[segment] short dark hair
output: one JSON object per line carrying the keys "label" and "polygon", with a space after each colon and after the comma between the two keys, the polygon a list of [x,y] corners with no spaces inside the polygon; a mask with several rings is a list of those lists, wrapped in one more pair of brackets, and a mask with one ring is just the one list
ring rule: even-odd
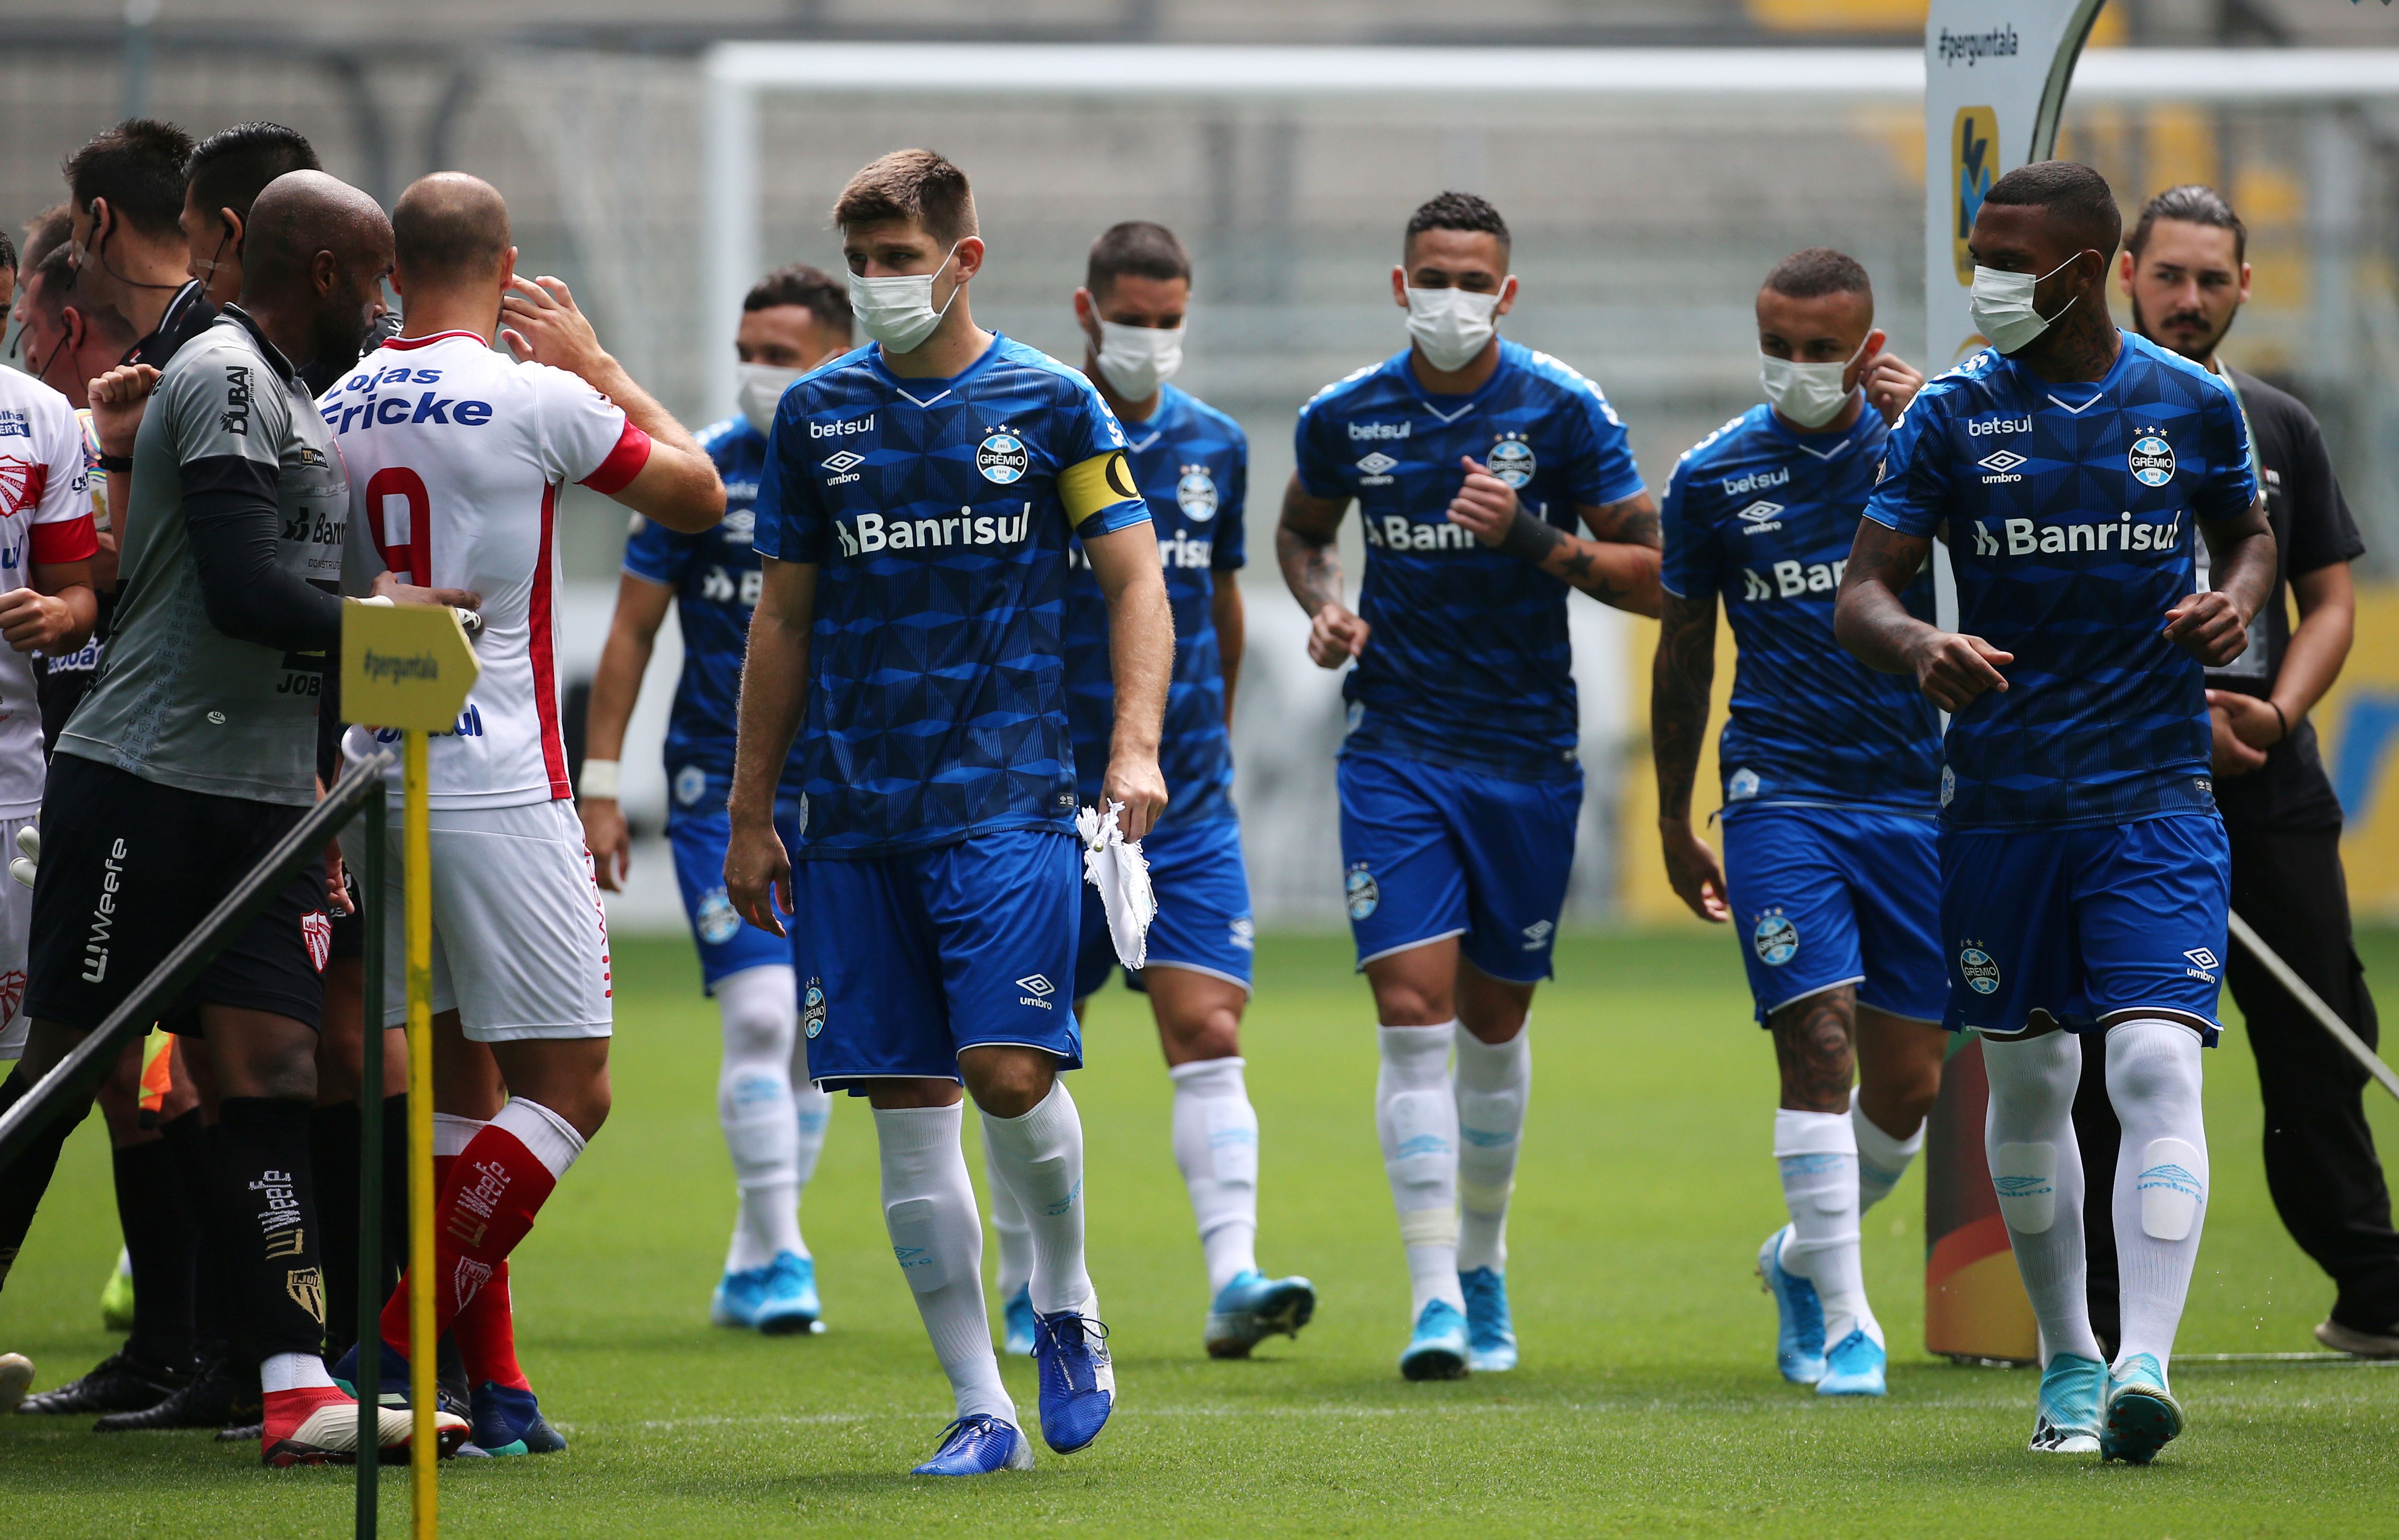
{"label": "short dark hair", "polygon": [[2246,226],[2218,190],[2202,183],[2187,183],[2165,189],[2146,203],[2127,241],[2128,250],[2137,261],[2157,221],[2165,220],[2227,229],[2234,234],[2236,264],[2245,262]]}
{"label": "short dark hair", "polygon": [[2097,170],[2075,161],[2051,160],[2027,164],[2007,172],[1992,184],[1982,201],[1986,205],[2040,208],[2073,229],[2087,246],[2099,250],[2103,257],[2112,256],[2121,239],[2122,221],[2111,189]]}
{"label": "short dark hair", "polygon": [[1872,301],[1871,278],[1863,265],[1844,252],[1826,247],[1812,247],[1794,252],[1780,261],[1768,275],[1762,287],[1792,299],[1810,299],[1839,292],[1856,293]]}
{"label": "short dark hair", "polygon": [[188,165],[194,146],[191,137],[173,123],[148,118],[129,118],[99,133],[64,161],[62,169],[76,209],[88,209],[95,199],[105,198],[116,214],[148,236],[167,236],[178,234]]}
{"label": "short dark hair", "polygon": [[1487,233],[1495,236],[1504,250],[1512,248],[1512,237],[1502,217],[1492,204],[1476,195],[1455,191],[1444,191],[1417,208],[1408,221],[1403,236],[1403,246],[1418,235],[1432,229]]}
{"label": "short dark hair", "polygon": [[835,225],[845,228],[896,220],[913,221],[936,239],[951,245],[979,230],[970,187],[963,170],[939,153],[925,149],[908,149],[888,153],[861,169],[847,182],[832,212]]}
{"label": "short dark hair", "polygon": [[1191,264],[1187,250],[1172,231],[1162,224],[1146,221],[1124,221],[1110,227],[1092,243],[1087,260],[1086,288],[1096,295],[1119,277],[1130,275],[1165,281],[1191,279]]}
{"label": "short dark hair", "polygon": [[113,304],[91,298],[88,291],[78,301],[75,286],[76,273],[70,246],[62,244],[53,248],[36,265],[28,282],[32,303],[46,315],[59,317],[72,302],[95,332],[128,348],[138,337],[131,324]]}
{"label": "short dark hair", "polygon": [[51,250],[67,245],[72,236],[72,204],[62,201],[34,215],[24,226],[20,260],[23,269],[37,269]]}
{"label": "short dark hair", "polygon": [[19,252],[14,241],[4,231],[0,231],[0,269],[14,271],[19,267]]}
{"label": "short dark hair", "polygon": [[797,306],[808,309],[819,324],[847,338],[852,334],[852,314],[845,287],[818,268],[805,263],[791,263],[766,274],[745,296],[742,307],[745,313],[782,306]]}
{"label": "short dark hair", "polygon": [[246,221],[251,202],[269,182],[292,170],[322,170],[322,165],[309,140],[292,128],[267,120],[236,124],[200,142],[191,153],[186,172],[189,200],[208,215],[228,207]]}

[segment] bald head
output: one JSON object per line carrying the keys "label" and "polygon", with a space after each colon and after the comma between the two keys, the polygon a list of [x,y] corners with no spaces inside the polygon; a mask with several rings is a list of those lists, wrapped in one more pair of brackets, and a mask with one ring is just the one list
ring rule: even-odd
{"label": "bald head", "polygon": [[417,180],[401,195],[393,215],[396,274],[402,290],[491,283],[501,277],[512,246],[507,208],[501,195],[486,182],[463,172],[438,172]]}
{"label": "bald head", "polygon": [[367,268],[378,281],[390,262],[391,224],[374,200],[363,192],[320,170],[299,170],[277,178],[261,192],[252,206],[245,246],[243,299],[296,298],[301,289],[321,287],[323,257],[345,273]]}

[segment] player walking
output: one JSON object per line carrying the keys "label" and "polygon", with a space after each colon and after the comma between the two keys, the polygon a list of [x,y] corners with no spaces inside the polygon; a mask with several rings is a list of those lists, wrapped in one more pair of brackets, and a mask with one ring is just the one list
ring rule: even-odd
{"label": "player walking", "polygon": [[[1840,589],[1837,623],[1842,644],[1876,669],[1907,675],[1953,719],[1944,743],[1941,931],[1952,953],[1947,1026],[1980,1033],[1991,1087],[1986,1146],[2000,1210],[2040,1323],[2044,1366],[2032,1449],[2147,1463],[2184,1425],[2165,1374],[2202,1226],[2208,1189],[2200,1048],[2214,1042],[2230,879],[2227,836],[2213,800],[2203,668],[2230,662],[2275,576],[2275,556],[2238,402],[2206,370],[2110,324],[2103,289],[2121,225],[2108,185],[2086,166],[2051,160],[2013,170],[1992,185],[1972,228],[1974,323],[1994,344],[1926,386],[1893,432]],[[2083,1290],[2082,1166],[2070,1118],[2085,1033],[2102,1034],[2108,1094],[2125,1134],[2114,1182],[2123,1333],[2113,1365],[2101,1363]],[[1943,632],[1912,614],[1903,597],[1945,521],[1959,579],[1960,633]],[[2211,550],[2216,589],[2194,593],[2193,524]]]}
{"label": "player walking", "polygon": [[[442,172],[413,183],[395,208],[393,286],[406,305],[404,332],[371,354],[319,403],[350,471],[354,575],[380,564],[404,580],[481,594],[480,676],[454,732],[435,738],[430,755],[436,1161],[448,1156],[436,1206],[436,1332],[454,1330],[471,1385],[473,1441],[495,1455],[561,1450],[514,1357],[506,1260],[607,1114],[612,999],[606,929],[568,784],[555,661],[558,492],[575,480],[674,528],[703,530],[722,514],[722,486],[704,451],[608,357],[557,280],[518,281],[505,204],[486,182]],[[387,877],[386,1026],[405,1021],[402,844],[395,827]],[[386,1386],[405,1387],[412,1274],[388,1299],[380,1323]],[[359,725],[347,738],[353,758],[372,750],[376,730]],[[493,351],[495,327],[520,359]]]}
{"label": "player walking", "polygon": [[[684,655],[664,749],[671,797],[667,826],[680,889],[700,957],[704,990],[717,1000],[725,1038],[717,1096],[720,1123],[735,1169],[739,1207],[724,1276],[711,1301],[715,1323],[775,1333],[810,1331],[820,1312],[812,1258],[799,1230],[797,1206],[821,1150],[832,1099],[806,1082],[797,1036],[798,995],[788,946],[739,920],[722,878],[729,830],[725,805],[735,760],[735,720],[746,638],[761,579],[752,543],[753,504],[775,409],[785,387],[850,345],[850,313],[840,286],[814,268],[793,265],[769,274],[747,295],[738,333],[740,412],[698,436],[725,483],[727,515],[713,530],[689,534],[638,518],[628,539],[617,603],[591,691],[578,805],[602,888],[620,891],[630,859],[630,834],[617,799],[618,758],[657,629],[673,603]],[[798,763],[792,761],[778,796],[777,826],[787,845],[798,844]]]}
{"label": "player walking", "polygon": [[[1070,534],[1078,534],[1108,605],[1118,707],[1103,796],[1121,805],[1125,838],[1145,834],[1167,800],[1157,752],[1172,658],[1172,615],[1147,512],[1130,478],[1121,429],[1090,382],[1038,352],[974,326],[965,291],[985,257],[965,174],[939,155],[914,149],[885,155],[853,177],[836,204],[857,319],[874,341],[784,393],[760,485],[756,548],[766,560],[743,682],[725,885],[740,914],[771,932],[792,912],[811,1079],[869,1097],[881,1154],[883,1207],[894,1250],[956,1395],[957,1416],[919,1474],[967,1475],[1029,1466],[1032,1456],[993,1356],[981,1282],[981,1227],[961,1146],[961,1080],[981,1107],[995,1183],[1005,1183],[1032,1225],[1042,1435],[1062,1454],[1096,1439],[1114,1405],[1113,1372],[1084,1259],[1082,1128],[1059,1072],[1080,1065],[1079,1029],[1062,987],[1072,979],[1079,885],[1076,795],[1060,629]],[[805,789],[797,879],[772,823],[776,789],[802,716]]]}
{"label": "player walking", "polygon": [[[1350,726],[1338,766],[1345,891],[1360,964],[1375,993],[1378,1021],[1377,1126],[1411,1276],[1413,1333],[1400,1366],[1410,1380],[1512,1368],[1518,1356],[1505,1292],[1505,1223],[1531,1074],[1525,1020],[1536,983],[1545,977],[1570,869],[1582,786],[1563,576],[1569,568],[1622,608],[1657,613],[1657,518],[1616,414],[1596,385],[1552,358],[1495,336],[1517,292],[1506,223],[1483,198],[1446,192],[1414,212],[1390,284],[1412,335],[1409,348],[1324,389],[1303,409],[1276,547],[1287,583],[1311,618],[1309,656],[1327,669],[1359,662],[1344,683]],[[1552,554],[1543,574],[1484,545],[1446,515],[1467,475],[1487,470],[1557,530],[1581,520],[1600,541]],[[1335,535],[1351,500],[1360,503],[1369,561],[1357,613],[1346,607]]]}

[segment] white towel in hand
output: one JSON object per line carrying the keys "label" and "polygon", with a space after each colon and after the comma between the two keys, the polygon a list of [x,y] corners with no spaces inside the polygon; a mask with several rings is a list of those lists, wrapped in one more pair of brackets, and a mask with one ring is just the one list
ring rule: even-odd
{"label": "white towel in hand", "polygon": [[1085,845],[1084,875],[1099,891],[1117,954],[1126,968],[1138,969],[1145,966],[1146,931],[1156,913],[1156,903],[1145,859],[1137,842],[1124,842],[1117,824],[1123,804],[1110,802],[1105,813],[1085,806],[1077,815],[1078,831]]}

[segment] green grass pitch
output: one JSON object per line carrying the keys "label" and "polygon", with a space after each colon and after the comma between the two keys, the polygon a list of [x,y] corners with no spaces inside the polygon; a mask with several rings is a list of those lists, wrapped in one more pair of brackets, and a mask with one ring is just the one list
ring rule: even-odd
{"label": "green grass pitch", "polygon": [[[1769,1144],[1772,1057],[1752,1025],[1730,939],[1682,936],[1568,939],[1534,1016],[1537,1076],[1512,1230],[1511,1280],[1525,1367],[1445,1385],[1400,1381],[1406,1285],[1372,1126],[1371,1005],[1339,939],[1264,939],[1245,1049],[1263,1127],[1263,1263],[1318,1282],[1316,1324],[1242,1364],[1205,1359],[1199,1253],[1167,1140],[1169,1092],[1143,1002],[1111,990],[1086,1028],[1092,1067],[1072,1082],[1089,1135],[1092,1266],[1117,1352],[1121,1411],[1095,1448],[1026,1474],[950,1484],[906,1478],[949,1417],[950,1398],[885,1246],[867,1109],[844,1100],[805,1211],[832,1329],[818,1338],[759,1340],[706,1324],[734,1200],[714,1116],[715,1025],[686,946],[663,940],[619,944],[616,1117],[545,1213],[515,1268],[523,1358],[571,1451],[566,1455],[443,1466],[444,1528],[457,1536],[723,1535],[916,1532],[1254,1534],[1536,1533],[1720,1535],[2391,1535],[2399,1466],[2399,1374],[2350,1365],[2182,1365],[2175,1377],[2192,1429],[2148,1470],[2026,1455],[2031,1374],[1950,1367],[1921,1352],[1921,1177],[1867,1217],[1869,1281],[1894,1350],[1887,1402],[1823,1404],[1774,1375],[1771,1307],[1750,1275],[1755,1245],[1781,1219]],[[254,1453],[194,1434],[95,1437],[76,1424],[19,1416],[0,1421],[0,1533],[33,1537],[346,1534],[353,1478],[347,1470],[263,1472]],[[2215,1197],[2181,1346],[2191,1353],[2306,1351],[2330,1290],[2276,1223],[2262,1185],[2252,1060],[2236,1025],[2208,1064]],[[115,1344],[98,1330],[96,1294],[118,1243],[98,1119],[79,1132],[0,1306],[0,1347],[34,1355],[43,1386],[82,1371]],[[385,1533],[405,1533],[403,1475],[386,1472]],[[2385,1150],[2399,1141],[2399,1110],[2372,1093]],[[1036,1395],[1029,1363],[1008,1370],[1029,1423]],[[2372,938],[2370,963],[2399,965],[2399,938]]]}

